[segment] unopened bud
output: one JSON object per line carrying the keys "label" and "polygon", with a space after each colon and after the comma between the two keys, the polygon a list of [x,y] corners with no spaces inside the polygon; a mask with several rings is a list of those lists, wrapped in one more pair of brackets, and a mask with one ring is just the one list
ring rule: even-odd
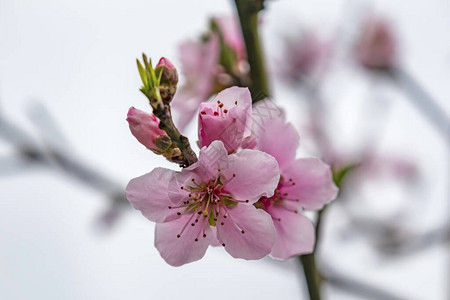
{"label": "unopened bud", "polygon": [[394,65],[396,57],[396,41],[390,25],[384,19],[374,19],[366,21],[362,29],[362,33],[359,41],[356,47],[356,55],[359,62],[368,69],[386,69],[391,67]]}
{"label": "unopened bud", "polygon": [[159,87],[162,100],[166,103],[169,103],[172,99],[177,89],[178,78],[178,74],[176,69],[174,65],[166,58],[163,56],[155,67],[155,72],[162,72],[161,75],[160,85]]}
{"label": "unopened bud", "polygon": [[164,131],[159,128],[159,119],[155,116],[153,114],[149,114],[133,107],[131,107],[128,112],[127,119],[131,132],[139,142],[149,149],[157,152],[161,152],[168,149],[170,145],[165,149],[161,149],[157,146],[161,146],[161,140],[166,139],[166,143],[168,143],[167,139],[170,140],[165,131]]}

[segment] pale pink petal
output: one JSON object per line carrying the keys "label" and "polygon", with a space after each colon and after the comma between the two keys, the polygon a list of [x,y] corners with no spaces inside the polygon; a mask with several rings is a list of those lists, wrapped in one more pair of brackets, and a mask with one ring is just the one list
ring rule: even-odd
{"label": "pale pink petal", "polygon": [[221,141],[213,141],[210,145],[206,147],[206,146],[200,149],[199,160],[196,164],[189,166],[187,170],[193,171],[197,174],[202,178],[202,182],[208,182],[209,180],[216,179],[219,172],[228,168],[229,164],[229,156],[226,149]]}
{"label": "pale pink petal", "polygon": [[220,116],[216,116],[207,114],[199,114],[199,142],[201,147],[210,145],[213,141],[218,140],[222,141],[228,153],[232,153],[236,151],[240,146],[242,142],[244,132],[242,124],[234,118],[229,117],[225,118],[221,118]]}
{"label": "pale pink petal", "polygon": [[228,157],[228,166],[223,168],[223,174],[227,180],[224,184],[224,189],[228,192],[232,194],[235,199],[240,200],[248,200],[249,203],[255,203],[261,196],[271,197],[278,184],[280,176],[277,162],[271,155],[257,150],[244,149],[236,154],[233,154]]}
{"label": "pale pink petal", "polygon": [[236,16],[220,16],[213,18],[218,24],[221,30],[227,44],[236,52],[238,60],[245,59],[246,55],[245,44],[243,39],[239,21]]}
{"label": "pale pink petal", "polygon": [[299,145],[299,136],[291,123],[285,123],[284,119],[279,117],[274,117],[271,119],[266,119],[265,123],[260,129],[255,131],[255,138],[257,142],[257,146],[254,148],[272,155],[277,160],[281,171],[286,167],[288,167],[295,158],[297,149]]}
{"label": "pale pink petal", "polygon": [[229,108],[230,112],[233,107],[239,108],[239,111],[243,112],[242,114],[236,115],[241,123],[244,124],[245,129],[244,136],[248,136],[251,134],[252,124],[252,100],[250,92],[248,88],[233,86],[222,91],[214,98],[213,102],[218,100],[222,102],[224,106]]}
{"label": "pale pink petal", "polygon": [[[216,222],[218,240],[225,245],[225,250],[236,258],[243,258],[248,260],[253,259],[259,259],[269,254],[276,240],[276,232],[270,215],[261,209],[257,209],[251,205],[239,204],[235,206],[221,211]],[[223,216],[226,212],[226,218]]]}
{"label": "pale pink petal", "polygon": [[169,198],[169,188],[168,190],[169,183],[173,181],[175,172],[171,170],[162,168],[156,168],[149,173],[133,179],[128,184],[126,190],[126,196],[127,198],[135,209],[140,210],[143,215],[150,220],[156,222],[164,222],[169,220],[176,216],[175,212],[167,208],[173,204]]}
{"label": "pale pink petal", "polygon": [[195,223],[195,226],[191,226],[194,215],[185,215],[180,218],[171,222],[163,223],[157,223],[155,229],[155,246],[158,250],[165,261],[172,266],[178,266],[201,259],[204,255],[213,237],[207,222],[207,218],[200,218],[198,223]]}
{"label": "pale pink petal", "polygon": [[330,166],[317,159],[310,158],[306,159],[298,159],[292,162],[289,168],[284,169],[282,175],[283,179],[286,184],[280,188],[280,193],[283,194],[287,193],[289,199],[298,199],[301,206],[308,210],[318,210],[336,197],[338,190],[333,181]]}
{"label": "pale pink petal", "polygon": [[315,233],[313,224],[309,219],[299,212],[297,213],[282,207],[283,204],[271,205],[265,209],[271,215],[277,232],[277,239],[270,255],[273,258],[281,259],[283,260],[296,255],[311,253],[314,247],[315,239]]}
{"label": "pale pink petal", "polygon": [[174,115],[176,115],[176,125],[179,130],[183,131],[196,115],[198,110],[199,104],[208,99],[204,99],[197,95],[195,91],[193,91],[187,87],[183,86],[177,91],[171,103],[171,105],[174,111]]}

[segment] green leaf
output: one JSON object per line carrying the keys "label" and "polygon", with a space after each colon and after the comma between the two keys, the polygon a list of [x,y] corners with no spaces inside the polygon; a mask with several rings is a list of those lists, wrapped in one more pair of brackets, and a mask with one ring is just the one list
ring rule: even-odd
{"label": "green leaf", "polygon": [[344,180],[347,176],[350,173],[358,167],[359,167],[360,163],[354,163],[343,167],[337,170],[333,170],[333,180],[337,187],[341,187],[342,184]]}
{"label": "green leaf", "polygon": [[148,84],[145,70],[144,68],[138,59],[136,59],[138,70],[142,81],[144,86],[147,86]]}

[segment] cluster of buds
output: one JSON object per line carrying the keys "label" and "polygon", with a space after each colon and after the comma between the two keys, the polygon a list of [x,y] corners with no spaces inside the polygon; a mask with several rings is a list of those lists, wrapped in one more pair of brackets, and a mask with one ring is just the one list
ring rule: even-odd
{"label": "cluster of buds", "polygon": [[129,109],[127,120],[132,133],[140,143],[157,154],[163,155],[169,161],[177,163],[181,166],[187,166],[197,161],[197,157],[190,147],[188,139],[180,134],[178,130],[173,123],[171,113],[170,104],[177,90],[178,76],[177,71],[173,64],[167,59],[163,57],[159,60],[158,64],[153,68],[151,61],[143,54],[143,66],[137,59],[137,64],[139,72],[143,85],[140,90],[146,95],[153,110],[153,114],[149,114],[133,107]]}
{"label": "cluster of buds", "polygon": [[148,98],[153,109],[157,109],[160,105],[169,104],[175,94],[177,89],[178,77],[177,71],[173,64],[166,58],[162,57],[154,69],[150,59],[149,61],[144,53],[143,58],[144,66],[137,59],[137,64],[140,76],[143,83],[141,90]]}

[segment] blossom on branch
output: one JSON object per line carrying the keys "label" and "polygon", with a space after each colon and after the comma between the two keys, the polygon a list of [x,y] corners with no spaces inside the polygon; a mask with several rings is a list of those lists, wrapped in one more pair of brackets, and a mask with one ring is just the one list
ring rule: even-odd
{"label": "blossom on branch", "polygon": [[278,164],[272,156],[257,150],[243,150],[236,154],[229,155],[222,142],[215,141],[201,149],[198,162],[178,172],[162,168],[157,168],[145,175],[131,180],[126,189],[127,197],[131,204],[150,220],[156,222],[155,237],[155,245],[166,262],[174,266],[179,266],[199,259],[203,257],[209,245],[221,244],[234,258],[259,259],[269,254],[276,240],[276,233],[271,217],[263,210],[252,205],[262,197],[271,197],[279,181]]}

